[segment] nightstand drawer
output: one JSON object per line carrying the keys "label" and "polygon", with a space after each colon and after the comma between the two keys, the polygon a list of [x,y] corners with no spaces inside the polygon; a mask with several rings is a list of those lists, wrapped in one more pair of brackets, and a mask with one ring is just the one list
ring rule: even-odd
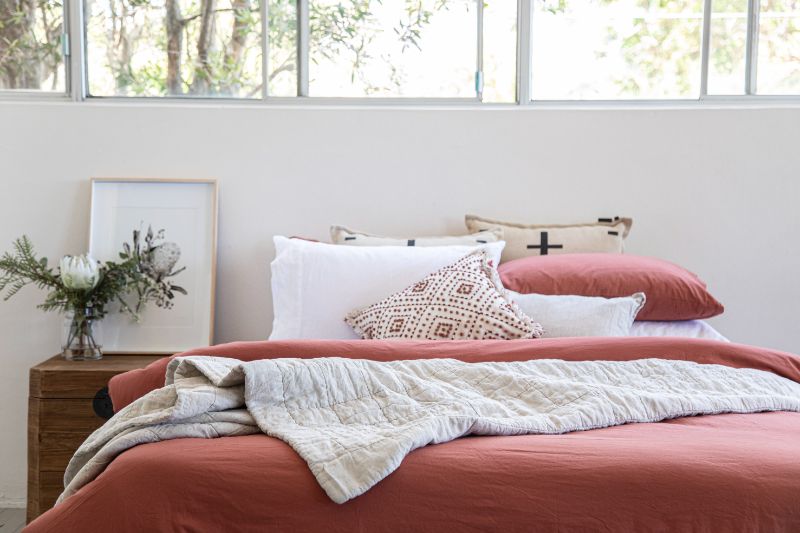
{"label": "nightstand drawer", "polygon": [[54,358],[48,361],[46,367],[39,366],[30,374],[30,390],[32,396],[40,398],[93,398],[97,391],[106,386],[111,377],[130,370],[144,367],[163,356],[135,355],[112,355],[97,361],[70,361],[59,358]]}
{"label": "nightstand drawer", "polygon": [[91,431],[79,432],[54,432],[46,431],[39,434],[39,472],[58,472],[63,475],[70,460],[77,449],[86,439],[91,433]]}
{"label": "nightstand drawer", "polygon": [[102,425],[105,421],[96,415],[93,409],[93,399],[67,399],[51,400],[33,399],[38,402],[39,424],[41,431],[67,431],[90,432]]}

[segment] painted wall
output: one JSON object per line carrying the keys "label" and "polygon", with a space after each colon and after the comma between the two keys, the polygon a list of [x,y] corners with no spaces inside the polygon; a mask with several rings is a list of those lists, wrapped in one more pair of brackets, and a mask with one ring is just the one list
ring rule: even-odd
{"label": "painted wall", "polygon": [[[271,322],[267,267],[273,253],[270,237],[276,233],[325,239],[331,222],[389,234],[462,232],[465,212],[529,222],[585,221],[608,215],[632,216],[636,222],[628,242],[628,252],[669,258],[701,274],[728,310],[712,323],[733,340],[800,352],[800,284],[797,279],[800,268],[800,109],[652,109],[614,110],[279,108],[103,104],[0,103],[0,248],[5,249],[14,238],[26,232],[48,258],[84,251],[88,241],[89,176],[217,177],[221,185],[216,341],[267,338]],[[59,319],[34,309],[43,294],[29,288],[0,308],[0,506],[23,503],[26,484],[26,408],[28,367],[57,352]]]}

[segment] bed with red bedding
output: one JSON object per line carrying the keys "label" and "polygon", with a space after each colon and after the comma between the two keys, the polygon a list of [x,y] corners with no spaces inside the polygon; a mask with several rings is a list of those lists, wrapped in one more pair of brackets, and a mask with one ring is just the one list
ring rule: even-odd
{"label": "bed with red bedding", "polygon": [[[180,439],[137,446],[119,455],[99,477],[29,525],[26,531],[126,532],[191,531],[696,531],[800,531],[800,413],[774,412],[687,417],[657,423],[633,424],[560,435],[468,437],[415,450],[406,457],[400,468],[365,494],[340,505],[330,501],[301,458],[286,443],[262,434],[211,439]],[[266,358],[334,356],[384,361],[426,358],[452,358],[472,362],[544,359],[624,361],[645,358],[675,359],[763,370],[800,382],[800,357],[771,350],[715,341],[672,338],[565,338],[509,341],[275,341],[226,344],[180,354],[231,357],[247,361]],[[117,377],[109,385],[116,410],[164,384],[166,359]]]}

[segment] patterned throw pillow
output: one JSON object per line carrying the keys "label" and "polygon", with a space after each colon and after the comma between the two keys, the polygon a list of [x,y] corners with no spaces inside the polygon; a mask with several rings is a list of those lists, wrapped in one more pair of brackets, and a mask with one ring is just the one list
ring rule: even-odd
{"label": "patterned throw pillow", "polygon": [[542,334],[541,326],[523,313],[510,298],[501,283],[498,274],[487,259],[486,252],[480,249],[465,256],[454,263],[431,274],[408,288],[366,308],[350,313],[344,320],[364,339],[415,339],[438,340],[501,339],[536,338]]}
{"label": "patterned throw pillow", "polygon": [[622,253],[624,249],[624,241],[628,234],[632,225],[632,219],[616,217],[600,219],[595,223],[557,225],[553,224],[520,224],[490,219],[466,214],[465,221],[467,229],[471,232],[501,228],[506,245],[501,258],[503,262],[530,256],[583,253]]}

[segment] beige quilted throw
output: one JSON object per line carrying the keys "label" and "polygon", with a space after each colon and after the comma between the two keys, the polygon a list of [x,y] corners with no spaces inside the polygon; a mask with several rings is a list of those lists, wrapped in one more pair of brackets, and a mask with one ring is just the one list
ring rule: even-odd
{"label": "beige quilted throw", "polygon": [[67,468],[62,500],[96,477],[119,453],[136,445],[178,438],[231,436],[261,432],[287,442],[306,462],[323,489],[335,503],[342,503],[363,493],[394,471],[410,451],[429,444],[442,443],[467,435],[556,434],[636,422],[654,422],[675,417],[732,412],[741,413],[782,410],[800,411],[800,384],[764,371],[681,361],[650,359],[621,362],[569,362],[557,360],[493,363],[469,363],[448,359],[381,362],[335,358],[258,360],[251,362],[211,357],[175,358],[168,367],[165,387],[152,392],[120,411],[81,446]]}

